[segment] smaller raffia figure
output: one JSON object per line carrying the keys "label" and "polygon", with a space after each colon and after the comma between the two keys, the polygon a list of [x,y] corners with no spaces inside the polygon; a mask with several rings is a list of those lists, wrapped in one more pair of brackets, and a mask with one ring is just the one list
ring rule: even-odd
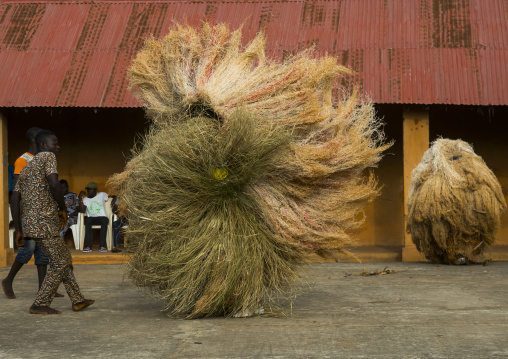
{"label": "smaller raffia figure", "polygon": [[468,264],[486,262],[482,251],[495,242],[495,234],[499,227],[501,214],[506,208],[506,203],[499,181],[480,156],[475,154],[471,145],[461,140],[437,139],[425,153],[419,165],[413,170],[407,203],[408,209],[407,226],[406,231],[410,233],[417,248],[429,260],[435,263],[456,264]]}

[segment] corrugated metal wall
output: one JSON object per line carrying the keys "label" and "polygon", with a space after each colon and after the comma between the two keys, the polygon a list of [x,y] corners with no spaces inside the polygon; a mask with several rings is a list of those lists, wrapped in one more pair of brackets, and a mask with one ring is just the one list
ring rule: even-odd
{"label": "corrugated metal wall", "polygon": [[163,37],[174,19],[198,25],[202,20],[230,23],[233,29],[244,23],[244,43],[248,42],[261,28],[268,33],[268,56],[280,58],[297,50],[314,46],[319,54],[327,52],[338,57],[340,62],[357,71],[357,75],[342,82],[350,88],[354,82],[376,103],[508,105],[508,0],[402,0],[258,1],[230,1],[96,1],[66,2],[44,1],[1,1],[0,6],[0,106],[9,107],[50,106],[131,107],[140,105],[127,90],[126,69],[145,38],[151,35]]}

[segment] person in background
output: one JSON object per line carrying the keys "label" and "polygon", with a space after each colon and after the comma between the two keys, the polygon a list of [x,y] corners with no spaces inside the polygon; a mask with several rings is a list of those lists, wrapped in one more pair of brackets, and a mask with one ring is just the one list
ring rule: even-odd
{"label": "person in background", "polygon": [[61,312],[50,307],[59,284],[63,282],[71,302],[73,311],[79,311],[94,303],[93,300],[85,299],[81,293],[73,273],[72,258],[69,250],[59,235],[61,228],[67,222],[67,211],[58,177],[56,155],[60,150],[56,135],[50,131],[40,131],[35,138],[37,149],[33,158],[22,171],[12,194],[11,207],[15,230],[16,243],[23,247],[25,237],[36,241],[43,249],[50,261],[49,269],[35,300],[29,310],[30,314],[61,314]]}
{"label": "person in background", "polygon": [[60,235],[63,239],[66,233],[71,226],[77,223],[77,216],[79,212],[79,203],[78,194],[71,192],[69,192],[69,188],[68,183],[65,179],[59,180],[62,191],[64,194],[64,200],[67,207],[67,211],[68,219],[66,224],[60,233]]}
{"label": "person in background", "polygon": [[33,159],[34,155],[37,151],[37,147],[35,143],[35,136],[43,129],[36,127],[32,127],[27,130],[25,136],[28,143],[28,151],[19,157],[15,162],[14,166],[13,185],[13,189],[16,184],[18,180],[19,176],[21,172],[27,164],[29,162]]}
{"label": "person in background", "polygon": [[14,175],[14,171],[15,167],[11,164],[9,162],[8,167],[8,185],[9,201],[10,203],[10,198],[13,190],[14,188],[14,181],[13,183]]}
{"label": "person in background", "polygon": [[121,199],[115,195],[112,195],[113,200],[112,203],[112,207],[113,213],[117,215],[117,219],[113,223],[113,247],[112,252],[115,253],[121,252],[120,247],[120,242],[121,240],[120,235],[120,231],[123,226],[126,225],[126,218],[120,215],[119,212],[118,207],[121,201]]}
{"label": "person in background", "polygon": [[[17,255],[6,278],[2,280],[2,289],[7,298],[12,299],[16,298],[12,285],[16,275],[23,266],[31,260],[32,256],[35,256],[35,262],[38,273],[39,289],[40,289],[46,275],[49,260],[42,248],[35,240],[28,239],[24,242],[24,246],[19,246]],[[15,161],[13,180],[13,186],[15,186],[19,178],[21,172],[25,167],[34,157],[37,152],[37,147],[35,141],[36,135],[43,130],[37,127],[32,127],[27,130],[26,134],[26,138],[28,142],[28,150]],[[63,297],[61,293],[56,293],[54,297]]]}
{"label": "person in background", "polygon": [[105,209],[106,202],[108,199],[108,194],[104,192],[98,192],[98,185],[94,182],[89,182],[86,187],[86,197],[84,191],[81,191],[79,195],[79,209],[82,214],[86,212],[85,223],[85,236],[83,253],[87,253],[92,252],[92,225],[101,225],[100,236],[100,252],[107,252],[106,244],[107,230],[109,222]]}

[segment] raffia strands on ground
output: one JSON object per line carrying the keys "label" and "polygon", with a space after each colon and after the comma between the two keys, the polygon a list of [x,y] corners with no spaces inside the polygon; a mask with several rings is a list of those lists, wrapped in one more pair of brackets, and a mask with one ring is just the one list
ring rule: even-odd
{"label": "raffia strands on ground", "polygon": [[408,208],[407,229],[418,249],[431,261],[437,263],[456,264],[459,258],[464,257],[467,262],[475,263],[483,260],[482,253],[486,247],[494,243],[496,233],[499,227],[501,214],[506,208],[506,203],[498,180],[479,155],[475,154],[471,145],[461,140],[437,139],[425,153],[420,163],[413,171],[407,204]]}
{"label": "raffia strands on ground", "polygon": [[112,177],[108,184],[124,198],[129,222],[128,240],[134,252],[129,268],[129,275],[135,283],[163,299],[171,314],[189,318],[217,315],[231,316],[238,312],[255,311],[259,305],[270,306],[266,299],[288,291],[298,274],[297,268],[308,252],[333,257],[353,242],[346,232],[362,223],[364,207],[378,195],[379,190],[372,172],[364,176],[365,169],[376,166],[387,146],[371,104],[359,104],[355,95],[341,102],[334,108],[331,101],[332,85],[339,75],[349,73],[332,58],[313,59],[310,52],[304,52],[282,63],[269,62],[264,55],[265,38],[261,33],[245,48],[240,47],[241,31],[230,32],[226,25],[210,26],[206,24],[199,30],[177,24],[163,40],[149,39],[129,70],[133,91],[144,104],[154,124],[123,172]]}

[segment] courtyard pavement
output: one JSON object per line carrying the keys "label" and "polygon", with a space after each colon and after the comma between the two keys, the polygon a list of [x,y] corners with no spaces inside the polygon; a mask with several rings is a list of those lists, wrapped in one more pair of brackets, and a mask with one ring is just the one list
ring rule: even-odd
{"label": "courtyard pavement", "polygon": [[[424,263],[399,263],[314,263],[302,268],[302,273],[307,273],[305,281],[285,317],[219,318],[192,320],[172,319],[161,311],[161,305],[129,283],[123,276],[123,265],[75,265],[75,275],[85,296],[96,300],[96,304],[81,312],[73,312],[68,297],[55,299],[51,306],[64,312],[60,315],[30,315],[28,310],[36,294],[37,281],[35,265],[27,265],[18,273],[13,286],[18,298],[9,300],[0,293],[0,358],[288,358],[508,358],[508,262],[494,262],[486,266],[449,266]],[[390,274],[361,276],[365,267],[366,273],[382,270]],[[0,268],[0,278],[6,277],[10,267]]]}

